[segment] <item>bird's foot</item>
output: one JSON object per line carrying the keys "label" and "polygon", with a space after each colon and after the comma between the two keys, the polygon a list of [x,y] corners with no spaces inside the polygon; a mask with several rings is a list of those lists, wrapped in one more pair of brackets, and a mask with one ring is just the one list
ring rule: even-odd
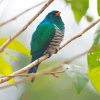
{"label": "bird's foot", "polygon": [[44,54],[48,54],[49,57],[47,58],[50,58],[52,54],[52,52],[51,51],[47,51],[43,54],[46,55]]}
{"label": "bird's foot", "polygon": [[50,56],[47,58],[50,58],[52,54],[48,52],[47,54]]}
{"label": "bird's foot", "polygon": [[58,52],[60,48],[59,47],[55,49],[55,54]]}
{"label": "bird's foot", "polygon": [[46,51],[44,54],[44,55],[47,54],[48,54],[50,58],[52,56],[52,54],[56,54],[59,50],[61,48],[57,47]]}

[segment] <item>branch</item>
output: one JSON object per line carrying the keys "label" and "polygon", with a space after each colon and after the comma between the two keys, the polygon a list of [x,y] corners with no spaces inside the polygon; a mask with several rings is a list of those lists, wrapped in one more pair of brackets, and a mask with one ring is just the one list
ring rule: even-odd
{"label": "branch", "polygon": [[[24,78],[15,82],[16,85],[23,83],[30,80],[34,77],[41,77],[45,75],[53,75],[54,76],[56,74],[61,74],[65,72],[65,70],[61,71],[55,72],[45,72],[43,71],[31,74],[32,75],[28,75],[28,77],[24,77]],[[5,84],[4,86],[0,86],[0,90],[11,87],[12,86],[14,86],[14,84]]]}
{"label": "branch", "polygon": [[10,19],[8,19],[8,20],[1,23],[0,22],[0,27],[1,27],[15,20],[24,14],[37,7],[45,3],[47,1],[44,1],[40,3],[27,9],[19,14]]}
{"label": "branch", "polygon": [[68,64],[79,58],[83,56],[89,52],[89,50],[86,51],[74,57],[69,60],[63,62],[64,64]]}
{"label": "branch", "polygon": [[[20,75],[25,77],[15,82],[16,85],[23,83],[30,80],[34,77],[40,77],[44,75],[51,75],[56,76],[54,75],[58,76],[55,74],[60,74],[66,72],[64,71],[68,70],[68,68],[62,71],[56,71],[59,70],[62,66],[64,64],[68,64],[81,57],[86,54],[87,54],[88,51],[85,52],[74,57],[69,60],[67,60],[60,64],[59,66],[51,68],[50,70],[46,70],[39,72],[31,74],[24,74]],[[11,86],[15,86],[12,84],[7,84],[5,85],[0,87],[0,90],[11,87]],[[6,76],[9,77],[17,77],[15,76]],[[21,74],[17,75],[17,76],[21,76],[19,75]]]}
{"label": "branch", "polygon": [[96,24],[100,22],[100,17],[99,19],[95,21],[86,28],[81,32],[79,34],[72,38],[68,41],[64,43],[61,47],[62,48],[66,46],[68,44],[74,40],[75,40],[80,37],[86,32],[96,25]]}
{"label": "branch", "polygon": [[[47,54],[43,56],[33,62],[21,69],[17,71],[12,73],[11,75],[16,75],[21,74],[27,71],[33,67],[34,66],[41,63],[41,62],[45,60],[50,56]],[[70,41],[66,41],[60,48],[61,49],[73,41],[80,37],[84,34],[86,33],[84,32],[86,32],[94,26],[100,21],[100,19],[97,20],[91,24],[85,29],[81,32],[80,31],[79,35],[77,35],[69,40]],[[11,77],[7,77],[3,78],[1,81],[0,79],[0,84],[5,82],[11,79]]]}
{"label": "branch", "polygon": [[[34,75],[38,73],[31,73],[33,74],[24,74],[12,75],[4,76],[0,76],[0,78],[10,77],[14,78],[15,77],[25,77],[36,76]],[[45,74],[53,74],[51,75],[56,74],[57,74],[65,72],[65,70],[61,71],[53,72],[48,71],[50,72],[46,71],[45,70]],[[41,72],[37,72],[39,73]],[[44,72],[44,71],[43,70],[43,72]]]}
{"label": "branch", "polygon": [[0,51],[1,52],[3,52],[4,49],[16,38],[23,32],[24,32],[33,21],[46,9],[54,0],[49,0],[38,13],[25,25],[20,31],[12,36],[10,36],[10,37],[2,46],[1,44]]}

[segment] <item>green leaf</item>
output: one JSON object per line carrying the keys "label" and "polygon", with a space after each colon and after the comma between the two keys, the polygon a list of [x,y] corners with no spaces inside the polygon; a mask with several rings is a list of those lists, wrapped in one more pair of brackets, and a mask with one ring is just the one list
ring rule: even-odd
{"label": "green leaf", "polygon": [[[30,57],[30,53],[29,50],[20,42],[15,40],[9,44],[4,52],[0,54],[0,74],[4,76],[6,76],[12,73],[13,71],[12,66],[6,61],[7,58],[11,60],[10,62],[12,62],[12,60],[16,60],[17,62],[18,58],[11,53],[7,52],[9,51],[9,49],[14,51],[19,52],[22,54],[24,54],[28,56],[29,57]],[[0,46],[8,39],[5,38],[0,38]],[[14,79],[10,79],[12,80],[9,80],[9,82],[14,84]],[[6,59],[4,59],[5,57]]]}
{"label": "green leaf", "polygon": [[88,22],[92,22],[93,18],[91,16],[87,15],[85,16]]}
{"label": "green leaf", "polygon": [[[2,56],[1,54],[0,56],[0,74],[4,76],[6,76],[12,73],[13,71],[13,70],[9,63],[5,62],[5,61]],[[12,84],[14,84],[14,79],[12,79],[7,82],[10,82]]]}
{"label": "green leaf", "polygon": [[89,0],[72,0],[71,7],[76,21],[79,23],[82,18],[86,13],[89,6]]}
{"label": "green leaf", "polygon": [[80,94],[83,89],[84,89],[88,82],[88,78],[86,74],[84,73],[82,68],[76,65],[72,65],[70,64],[71,65],[66,65],[65,69],[66,67],[67,69],[67,71],[66,72],[68,76],[69,76],[75,87],[75,89],[76,89],[78,94]]}
{"label": "green leaf", "polygon": [[95,34],[94,42],[91,48],[88,53],[88,72],[89,78],[92,84],[99,93],[100,93],[100,27],[99,27]]}
{"label": "green leaf", "polygon": [[65,0],[66,3],[71,3],[73,1],[71,0]]}
{"label": "green leaf", "polygon": [[97,0],[97,6],[98,14],[100,17],[100,0]]}
{"label": "green leaf", "polygon": [[[27,55],[30,56],[30,51],[20,42],[16,40],[14,40],[14,41],[10,43],[7,47],[8,48],[14,50],[15,50],[22,53]],[[0,46],[8,39],[5,38],[0,38]]]}

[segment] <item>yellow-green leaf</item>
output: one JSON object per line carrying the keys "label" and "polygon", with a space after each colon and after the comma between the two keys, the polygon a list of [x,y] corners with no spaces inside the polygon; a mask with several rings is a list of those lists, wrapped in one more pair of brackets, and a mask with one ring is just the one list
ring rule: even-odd
{"label": "yellow-green leaf", "polygon": [[92,84],[96,90],[100,93],[100,66],[98,66],[98,67],[91,70],[88,70],[88,72],[89,78]]}
{"label": "yellow-green leaf", "polygon": [[[13,71],[13,70],[9,63],[5,62],[5,61],[1,55],[0,56],[0,74],[4,76],[6,76],[12,73]],[[14,84],[14,79],[12,79],[7,82],[10,82],[12,84]]]}
{"label": "yellow-green leaf", "polygon": [[100,17],[100,0],[97,0],[97,6],[98,14]]}
{"label": "yellow-green leaf", "polygon": [[71,64],[69,65],[64,65],[64,67],[66,70],[67,68],[66,73],[70,78],[73,83],[76,90],[79,95],[86,86],[88,82],[89,81],[87,76],[84,72],[81,66]]}
{"label": "yellow-green leaf", "polygon": [[89,78],[92,84],[99,93],[100,93],[100,28],[96,31],[95,35],[96,34],[93,45],[92,46],[88,54],[88,72]]}
{"label": "yellow-green leaf", "polygon": [[72,10],[76,21],[79,22],[80,22],[80,21],[82,18],[86,13],[89,6],[89,0],[72,0],[71,3],[72,1],[71,6]]}
{"label": "yellow-green leaf", "polygon": [[[27,55],[30,56],[30,51],[20,42],[16,40],[13,41],[6,47],[13,50],[15,50],[22,53]],[[6,38],[0,38],[0,46],[8,39]]]}
{"label": "yellow-green leaf", "polygon": [[87,15],[85,16],[88,22],[92,22],[93,20],[93,18],[91,16]]}

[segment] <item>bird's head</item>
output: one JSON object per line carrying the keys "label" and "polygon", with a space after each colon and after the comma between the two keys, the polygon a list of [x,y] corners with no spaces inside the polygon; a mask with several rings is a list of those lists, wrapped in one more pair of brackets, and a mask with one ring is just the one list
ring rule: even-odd
{"label": "bird's head", "polygon": [[46,17],[46,19],[52,22],[56,22],[61,20],[60,14],[61,12],[55,10],[49,13],[48,14]]}

